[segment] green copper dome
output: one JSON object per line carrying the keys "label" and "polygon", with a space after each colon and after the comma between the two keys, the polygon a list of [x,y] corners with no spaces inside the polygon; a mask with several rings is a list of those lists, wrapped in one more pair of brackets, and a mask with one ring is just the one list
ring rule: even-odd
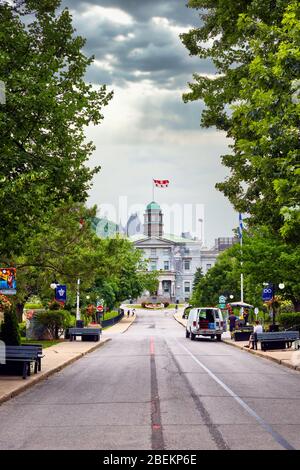
{"label": "green copper dome", "polygon": [[160,206],[155,202],[153,201],[147,205],[147,210],[161,210]]}

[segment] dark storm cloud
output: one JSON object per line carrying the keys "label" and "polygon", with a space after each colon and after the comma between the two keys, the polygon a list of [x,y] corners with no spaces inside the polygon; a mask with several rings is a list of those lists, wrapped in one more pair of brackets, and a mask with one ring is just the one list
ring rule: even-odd
{"label": "dark storm cloud", "polygon": [[93,0],[87,1],[85,2],[81,0],[64,0],[63,5],[72,8],[81,9],[85,5],[97,5],[112,8],[118,8],[128,13],[137,20],[143,22],[148,20],[152,16],[158,16],[165,17],[172,20],[175,20],[177,24],[182,25],[190,24],[194,26],[198,25],[200,20],[196,11],[186,6],[188,0]]}
{"label": "dark storm cloud", "polygon": [[[87,80],[96,83],[103,83],[122,86],[127,82],[135,82],[147,79],[155,85],[167,88],[182,88],[190,78],[193,72],[208,73],[213,73],[214,69],[210,61],[202,61],[189,57],[187,50],[183,46],[179,38],[179,33],[189,26],[198,21],[196,12],[186,8],[185,1],[177,0],[160,1],[162,0],[101,0],[88,2],[64,0],[63,6],[68,6],[74,13],[74,22],[78,33],[87,39],[85,50],[88,55],[95,55],[96,62],[87,72]],[[128,15],[128,21],[118,21],[113,19],[112,8],[116,8]],[[101,8],[110,9],[110,15],[106,16]],[[96,7],[101,7],[97,11]]]}

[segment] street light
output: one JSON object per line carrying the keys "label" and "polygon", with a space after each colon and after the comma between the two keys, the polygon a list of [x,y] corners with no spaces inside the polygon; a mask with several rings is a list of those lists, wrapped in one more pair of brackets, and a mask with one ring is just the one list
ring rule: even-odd
{"label": "street light", "polygon": [[231,294],[229,296],[231,300],[235,297],[233,296],[235,295]]}

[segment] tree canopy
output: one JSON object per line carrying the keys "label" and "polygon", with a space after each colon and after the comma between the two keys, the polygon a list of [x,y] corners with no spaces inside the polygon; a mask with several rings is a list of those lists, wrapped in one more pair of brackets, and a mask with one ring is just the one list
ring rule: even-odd
{"label": "tree canopy", "polygon": [[0,237],[0,252],[7,254],[21,250],[25,239],[36,229],[46,213],[58,205],[69,201],[84,202],[93,176],[100,168],[89,169],[86,164],[95,146],[85,140],[84,128],[89,124],[98,124],[103,120],[102,108],[107,105],[112,97],[112,93],[108,93],[105,86],[95,87],[85,82],[84,77],[87,68],[94,59],[86,57],[82,51],[85,41],[82,37],[75,35],[70,13],[67,9],[57,12],[60,2],[56,0],[30,0],[11,4],[0,3],[0,79],[5,83],[6,101],[0,105],[1,160],[0,165],[0,196],[1,214]]}
{"label": "tree canopy", "polygon": [[238,2],[234,0],[190,0],[189,6],[200,10],[202,26],[180,36],[191,55],[198,55],[202,59],[212,59],[216,70],[215,76],[211,77],[194,74],[194,82],[189,84],[191,91],[184,95],[184,101],[203,100],[206,106],[202,116],[202,126],[215,126],[219,129],[225,131],[232,142],[231,153],[222,157],[223,164],[230,169],[230,177],[216,185],[229,199],[237,211],[249,214],[248,223],[253,226],[264,225],[291,243],[298,243],[300,230],[299,149],[300,100],[297,98],[299,89],[300,53],[299,37],[300,33],[300,6],[298,0],[269,0],[262,2],[255,0]]}

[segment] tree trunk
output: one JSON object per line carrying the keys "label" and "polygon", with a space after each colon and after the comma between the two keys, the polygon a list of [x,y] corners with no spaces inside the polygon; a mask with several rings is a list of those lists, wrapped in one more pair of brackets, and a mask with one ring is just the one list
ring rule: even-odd
{"label": "tree trunk", "polygon": [[16,314],[18,322],[22,322],[23,320],[23,315],[24,307],[25,303],[17,303],[16,306]]}
{"label": "tree trunk", "polygon": [[300,312],[300,300],[298,299],[294,299],[293,302],[294,307],[295,311],[296,312]]}

